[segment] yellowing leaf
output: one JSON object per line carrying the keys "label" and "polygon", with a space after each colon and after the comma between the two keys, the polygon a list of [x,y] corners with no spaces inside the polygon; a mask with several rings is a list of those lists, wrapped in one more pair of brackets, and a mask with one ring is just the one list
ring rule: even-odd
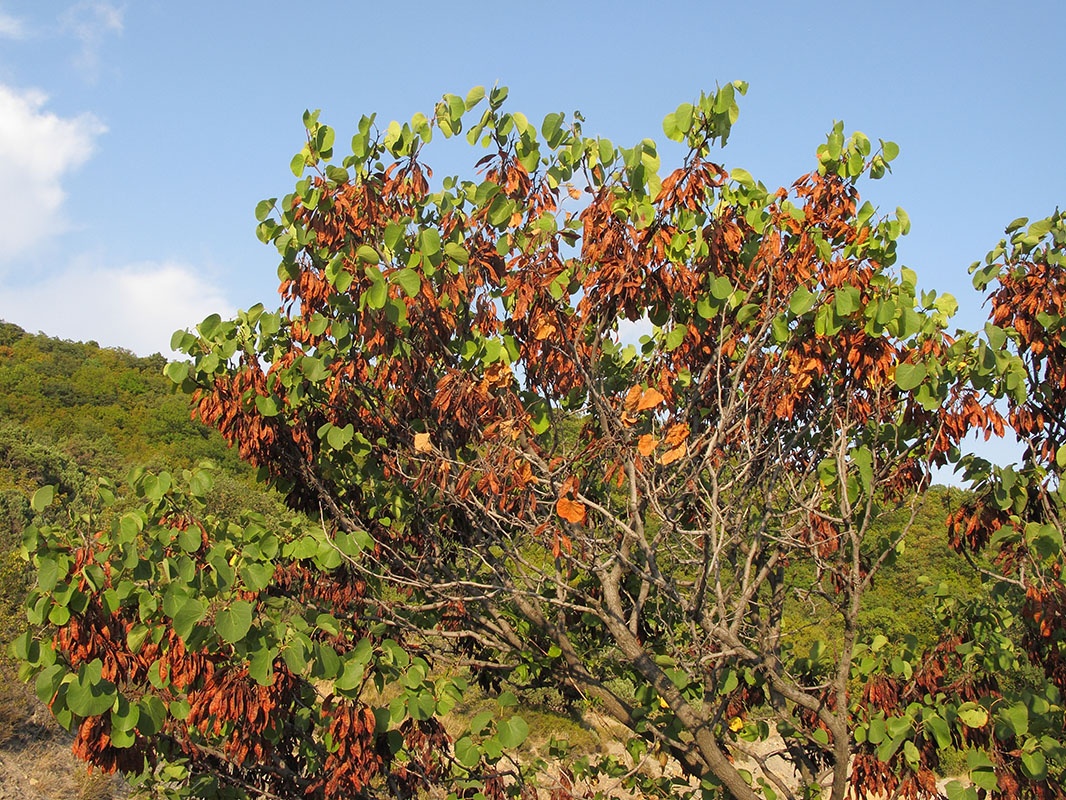
{"label": "yellowing leaf", "polygon": [[556,332],[556,328],[550,321],[544,321],[537,328],[534,335],[535,339],[539,340],[543,340],[549,337]]}
{"label": "yellowing leaf", "polygon": [[670,450],[663,454],[659,459],[659,463],[663,465],[667,465],[685,456],[687,452],[687,445],[683,443],[681,445]]}
{"label": "yellowing leaf", "polygon": [[416,433],[414,437],[414,448],[416,452],[422,453],[431,452],[433,448],[430,435],[429,433]]}
{"label": "yellowing leaf", "polygon": [[575,524],[584,524],[586,517],[586,508],[582,503],[574,501],[566,497],[562,497],[557,501],[556,508],[557,512],[561,518]]}
{"label": "yellowing leaf", "polygon": [[636,411],[638,403],[641,401],[642,391],[639,386],[634,386],[628,391],[624,401],[624,410],[631,413]]}
{"label": "yellowing leaf", "polygon": [[657,390],[652,388],[643,394],[636,408],[638,412],[653,408],[663,402],[666,398]]}
{"label": "yellowing leaf", "polygon": [[744,727],[744,723],[742,719],[738,716],[732,719],[729,724],[729,730],[736,732],[740,731]]}
{"label": "yellowing leaf", "polygon": [[967,727],[974,728],[980,728],[987,724],[988,720],[988,713],[986,709],[973,701],[963,703],[958,707],[957,712],[959,718]]}

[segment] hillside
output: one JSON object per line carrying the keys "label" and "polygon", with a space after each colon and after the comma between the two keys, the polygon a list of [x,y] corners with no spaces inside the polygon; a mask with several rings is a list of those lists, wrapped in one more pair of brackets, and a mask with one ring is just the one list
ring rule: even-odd
{"label": "hillside", "polygon": [[8,323],[0,322],[0,418],[29,432],[39,441],[56,446],[81,468],[110,476],[134,464],[181,467],[209,457],[234,474],[248,474],[218,436],[189,419],[187,398],[172,393],[171,384],[161,373],[166,360],[158,354],[143,359],[123,350],[102,348],[93,342],[77,343],[27,333]]}

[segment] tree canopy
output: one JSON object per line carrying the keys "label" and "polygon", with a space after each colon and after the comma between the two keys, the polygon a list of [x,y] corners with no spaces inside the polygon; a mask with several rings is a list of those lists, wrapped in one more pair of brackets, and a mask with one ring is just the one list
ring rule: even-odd
{"label": "tree canopy", "polygon": [[[307,142],[292,162],[296,191],[258,205],[259,237],[279,250],[282,308],[211,317],[172,341],[190,360],[166,365],[168,377],[192,396],[196,416],[215,428],[308,518],[273,530],[256,518],[222,519],[201,508],[212,489],[207,472],[133,476],[143,506],[100,530],[91,516],[70,527],[33,528],[26,543],[41,575],[29,611],[38,631],[17,644],[41,695],[78,734],[77,752],[100,767],[121,769],[179,797],[408,795],[431,789],[445,794],[566,798],[605,775],[644,795],[760,797],[937,796],[936,774],[946,749],[966,750],[972,787],[953,784],[948,794],[1063,797],[1061,470],[1063,218],[1018,224],[977,270],[977,282],[998,281],[991,322],[981,334],[948,330],[954,299],[918,289],[916,273],[894,263],[906,213],[882,214],[858,194],[861,180],[882,178],[899,148],[835,125],[810,172],[778,191],[712,158],[738,116],[739,81],[678,107],[662,124],[678,165],[667,173],[651,138],[626,149],[584,133],[580,115],[549,114],[539,127],[505,107],[506,88],[444,96],[433,114],[380,128],[364,116],[347,157],[334,161],[334,131],[306,113]],[[989,579],[987,598],[963,603],[942,592],[946,636],[929,647],[862,631],[863,596],[901,550],[936,465],[957,463],[966,434],[1001,435],[1009,424],[1030,445],[1019,471],[966,460],[978,492],[951,517],[959,547]],[[503,691],[500,708],[449,732],[441,722],[471,681],[492,688],[558,685],[609,715],[625,734],[632,764],[557,753],[556,765],[515,753],[528,731]],[[471,175],[435,179],[424,154],[433,137],[463,134],[482,153]],[[672,767],[656,772],[639,769],[651,753]],[[810,640],[809,627],[834,630],[831,641]]]}

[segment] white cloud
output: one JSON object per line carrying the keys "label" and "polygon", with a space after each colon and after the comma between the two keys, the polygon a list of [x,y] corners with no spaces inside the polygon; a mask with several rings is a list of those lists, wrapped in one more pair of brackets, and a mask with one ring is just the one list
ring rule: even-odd
{"label": "white cloud", "polygon": [[635,321],[631,321],[624,319],[620,319],[618,323],[618,334],[620,342],[624,345],[631,344],[639,348],[641,337],[654,335],[654,326],[646,316]]}
{"label": "white cloud", "polygon": [[82,72],[84,78],[91,82],[96,80],[100,66],[100,53],[105,37],[109,34],[120,34],[124,28],[123,18],[124,9],[102,0],[81,0],[68,8],[60,17],[60,26],[63,31],[71,34],[81,42],[81,48],[74,58],[74,63]]}
{"label": "white cloud", "polygon": [[61,183],[64,175],[83,164],[93,152],[96,137],[106,131],[105,126],[90,113],[64,119],[43,109],[48,97],[35,89],[19,91],[0,84],[0,186],[5,188],[0,194],[0,219],[4,219],[4,235],[0,239],[0,265],[23,253],[46,238],[62,232],[66,226],[60,212],[65,195]]}
{"label": "white cloud", "polygon": [[175,330],[194,326],[213,312],[230,317],[235,311],[222,291],[197,274],[191,266],[178,262],[141,262],[120,267],[98,267],[80,258],[62,272],[24,286],[0,286],[0,318],[31,332],[41,331],[51,336],[75,340],[96,340],[100,345],[122,347],[141,355],[159,352],[171,357],[170,338]]}
{"label": "white cloud", "polygon": [[26,37],[27,33],[26,29],[21,20],[4,12],[1,8],[0,11],[0,38],[16,40],[20,40]]}

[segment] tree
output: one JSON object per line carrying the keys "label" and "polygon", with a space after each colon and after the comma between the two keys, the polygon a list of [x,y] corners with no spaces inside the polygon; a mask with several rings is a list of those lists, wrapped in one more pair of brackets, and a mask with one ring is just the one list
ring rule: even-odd
{"label": "tree", "polygon": [[[259,237],[278,247],[283,308],[272,314],[259,305],[227,322],[214,315],[173,341],[192,361],[167,365],[167,374],[193,396],[195,414],[215,427],[316,525],[276,532],[251,519],[235,525],[205,517],[161,475],[135,477],[145,507],[94,540],[41,530],[33,544],[42,578],[32,614],[61,627],[54,648],[27,637],[19,644],[42,693],[79,731],[79,749],[90,761],[184,784],[193,796],[344,796],[362,792],[406,796],[419,788],[529,794],[539,762],[511,757],[527,726],[507,712],[476,718],[453,738],[439,723],[464,687],[459,666],[485,687],[562,685],[626,728],[634,761],[654,751],[677,765],[682,777],[653,778],[611,762],[575,762],[543,779],[565,798],[575,777],[613,771],[645,794],[756,797],[863,794],[870,788],[934,797],[938,747],[962,742],[981,719],[971,698],[909,696],[903,710],[886,703],[887,683],[932,679],[913,644],[864,639],[858,623],[863,594],[900,548],[910,523],[886,535],[873,524],[887,510],[918,509],[932,465],[952,462],[967,431],[1003,429],[985,385],[996,378],[974,335],[945,332],[955,301],[918,290],[914,272],[894,269],[896,241],[910,226],[904,211],[885,217],[858,196],[858,181],[883,176],[899,148],[834,126],[812,172],[777,192],[710,158],[737,118],[738,82],[680,106],[663,121],[665,136],[681,144],[678,166],[661,179],[661,153],[649,138],[628,149],[583,134],[581,115],[548,114],[539,128],[503,107],[506,89],[445,96],[431,121],[421,114],[380,131],[364,116],[348,157],[333,164],[334,131],[306,113],[307,143],[293,161],[295,193],[258,205]],[[421,154],[434,135],[457,136],[466,126],[468,141],[485,149],[474,178],[432,181]],[[799,652],[794,645],[813,624],[831,625],[834,636]],[[784,770],[753,745],[778,735]],[[373,682],[397,696],[387,704],[364,691]],[[193,495],[210,492],[202,475],[188,474]]]}
{"label": "tree", "polygon": [[[1000,717],[982,733],[998,779],[986,781],[1011,796],[1065,797],[1062,775],[1066,754],[1062,741],[1061,699],[1066,689],[1066,577],[1063,550],[1066,489],[1062,479],[1066,465],[1066,345],[1063,335],[1063,315],[1066,308],[1066,219],[1058,212],[1028,225],[1028,218],[1019,218],[1005,228],[1010,240],[1001,240],[982,261],[972,265],[975,288],[990,291],[990,319],[979,347],[979,359],[993,367],[982,389],[1006,403],[1008,424],[1024,450],[1018,465],[996,466],[977,456],[966,457],[965,469],[975,492],[949,519],[953,546],[973,561],[985,555],[982,568],[990,590],[987,600],[966,611],[996,628],[1014,627],[1015,635],[1006,650],[1015,670],[1027,670],[1029,679],[1016,697],[1006,697],[995,672],[1004,666],[993,661],[985,666],[982,677]],[[1049,702],[1060,709],[1057,714],[1047,715]]]}

